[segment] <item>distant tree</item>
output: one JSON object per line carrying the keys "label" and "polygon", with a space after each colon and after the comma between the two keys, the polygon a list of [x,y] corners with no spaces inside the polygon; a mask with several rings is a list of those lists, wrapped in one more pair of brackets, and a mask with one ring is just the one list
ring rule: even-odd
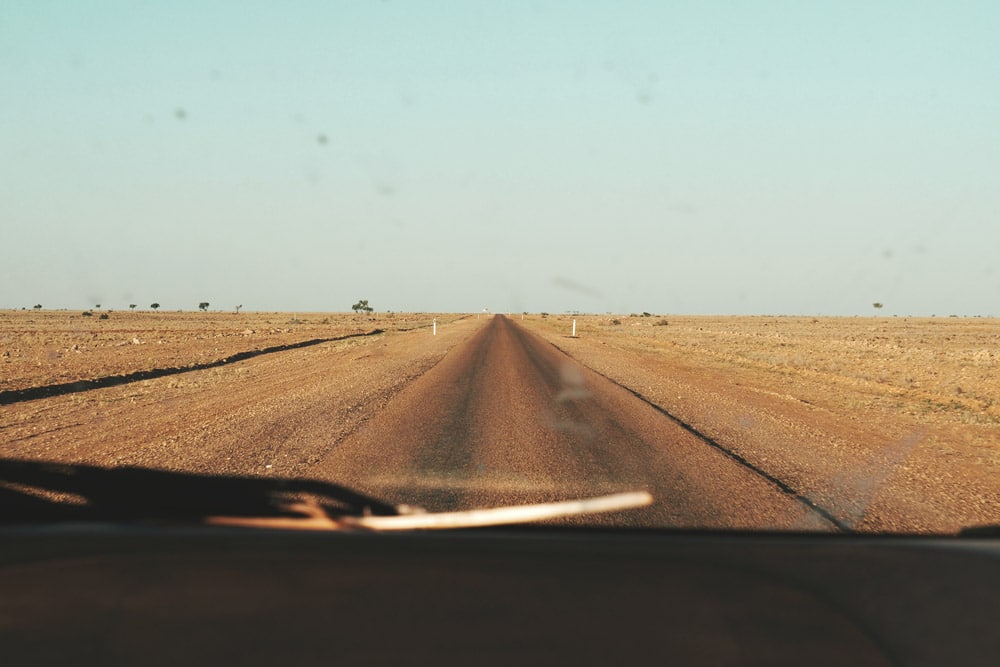
{"label": "distant tree", "polygon": [[154,310],[157,310],[160,306],[160,304],[156,302],[155,302],[150,305],[150,308]]}
{"label": "distant tree", "polygon": [[203,311],[207,311],[207,310],[209,306],[209,302],[200,302],[198,308]]}
{"label": "distant tree", "polygon": [[100,305],[99,303],[95,305],[96,310],[101,308],[101,303]]}
{"label": "distant tree", "polygon": [[137,304],[130,304],[129,307],[132,311],[133,310],[137,307]]}
{"label": "distant tree", "polygon": [[374,309],[370,306],[367,299],[362,299],[352,306],[352,309],[357,313],[363,312],[367,313],[371,313]]}
{"label": "distant tree", "polygon": [[876,302],[872,304],[873,308],[877,309],[881,309],[883,308],[883,304],[880,302]]}
{"label": "distant tree", "polygon": [[42,309],[42,305],[40,304],[36,304],[32,307],[36,310],[38,310]]}
{"label": "distant tree", "polygon": [[241,309],[242,309],[243,305],[241,304],[235,306],[235,312],[238,314]]}

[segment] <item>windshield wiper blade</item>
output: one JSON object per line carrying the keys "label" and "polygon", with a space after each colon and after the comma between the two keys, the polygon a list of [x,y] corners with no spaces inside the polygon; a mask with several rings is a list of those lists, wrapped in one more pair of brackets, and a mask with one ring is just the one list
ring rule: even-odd
{"label": "windshield wiper blade", "polygon": [[518,524],[637,508],[653,503],[653,497],[644,490],[559,502],[435,513],[391,504],[337,484],[311,479],[209,475],[131,467],[110,467],[0,458],[0,524],[119,521],[130,522],[172,522],[272,529],[386,531],[455,529]]}
{"label": "windshield wiper blade", "polygon": [[395,515],[375,516],[352,516],[330,517],[318,505],[303,503],[292,506],[298,514],[307,514],[305,518],[282,517],[266,518],[234,517],[210,517],[206,522],[214,525],[237,526],[261,528],[307,530],[358,530],[379,531],[446,530],[520,524],[598,513],[634,509],[653,503],[653,496],[643,490],[579,499],[546,503],[432,513],[418,511]]}
{"label": "windshield wiper blade", "polygon": [[0,459],[0,524],[46,523],[64,521],[161,521],[199,522],[210,516],[288,517],[297,515],[291,504],[303,496],[314,497],[328,515],[398,514],[395,506],[340,485],[312,479],[195,474],[136,467],[107,467],[28,460]]}

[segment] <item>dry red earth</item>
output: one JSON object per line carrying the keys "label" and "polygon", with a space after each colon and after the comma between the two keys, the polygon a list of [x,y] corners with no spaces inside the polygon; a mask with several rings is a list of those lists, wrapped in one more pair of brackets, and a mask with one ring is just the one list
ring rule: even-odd
{"label": "dry red earth", "polygon": [[[85,317],[80,311],[0,311],[0,392],[163,368],[184,367],[221,360],[238,353],[298,343],[308,340],[342,337],[383,329],[397,331],[430,326],[434,315],[382,315],[372,316],[339,314],[248,312],[241,313],[124,311],[109,312],[106,319],[101,319],[102,310]],[[443,321],[455,318],[451,316],[440,316]]]}
{"label": "dry red earth", "polygon": [[[583,365],[654,405],[664,422],[680,424],[860,530],[953,531],[970,524],[1000,523],[1000,416],[993,401],[1000,395],[996,372],[1000,325],[989,319],[658,317],[578,317],[578,338],[569,337],[572,318],[530,316],[513,322],[539,335]],[[431,336],[431,314],[362,317],[342,314],[240,313],[111,313],[106,320],[68,312],[0,312],[0,452],[11,457],[253,475],[321,475],[337,478],[336,458],[373,434],[378,415],[407,402],[427,411],[433,403],[420,398],[416,381],[460,347],[463,369],[479,357],[466,347],[490,319],[438,314],[439,335]],[[21,390],[161,368],[183,369],[215,362],[219,365],[42,398],[24,399]],[[530,432],[510,413],[510,424],[493,417],[494,438],[522,438]],[[319,339],[325,342],[227,363],[232,355]],[[449,387],[441,365],[434,386]]]}
{"label": "dry red earth", "polygon": [[[430,336],[433,315],[398,315],[370,318],[339,314],[307,315],[266,313],[216,316],[200,313],[136,314],[132,330],[100,330],[110,319],[62,330],[63,313],[45,320],[32,313],[5,313],[4,366],[21,372],[5,373],[8,401],[0,400],[0,438],[5,456],[112,465],[134,465],[212,473],[300,475],[340,437],[354,430],[406,383],[435,363],[462,335],[462,315],[439,315],[440,335]],[[33,400],[21,400],[16,394],[25,387],[160,368],[177,368],[226,358],[238,352],[341,336],[351,337],[207,368]],[[56,352],[77,336],[94,342],[75,364],[63,370]],[[159,342],[148,345],[122,344],[141,335]],[[248,329],[263,333],[259,342],[242,333]],[[307,425],[313,438],[307,441],[297,435]],[[379,329],[385,333],[350,336]],[[148,358],[141,349],[154,351]]]}
{"label": "dry red earth", "polygon": [[574,358],[640,394],[752,462],[807,493],[856,516],[858,529],[903,531],[956,530],[962,526],[1000,522],[1000,380],[1000,321],[980,318],[605,317],[577,317],[578,338],[570,338],[573,316],[529,318],[528,324]]}

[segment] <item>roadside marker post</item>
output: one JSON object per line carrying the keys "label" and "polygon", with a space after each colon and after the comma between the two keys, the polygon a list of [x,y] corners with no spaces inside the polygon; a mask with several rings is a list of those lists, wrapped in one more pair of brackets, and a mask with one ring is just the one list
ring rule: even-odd
{"label": "roadside marker post", "polygon": [[572,337],[576,337],[576,328],[577,322],[574,318],[572,325]]}
{"label": "roadside marker post", "polygon": [[437,326],[436,322],[436,318],[434,319],[433,320],[433,331],[432,335],[436,336],[436,330]]}

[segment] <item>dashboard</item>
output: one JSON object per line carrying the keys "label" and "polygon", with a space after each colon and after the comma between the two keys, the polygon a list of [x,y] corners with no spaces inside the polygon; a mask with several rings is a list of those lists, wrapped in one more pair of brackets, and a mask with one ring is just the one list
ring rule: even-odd
{"label": "dashboard", "polygon": [[626,664],[654,660],[660,663],[719,665],[737,664],[884,665],[995,664],[1000,651],[1000,541],[993,538],[932,538],[842,535],[697,533],[530,527],[426,533],[306,533],[239,529],[68,524],[48,527],[13,527],[0,530],[0,640],[6,664],[401,664]]}

